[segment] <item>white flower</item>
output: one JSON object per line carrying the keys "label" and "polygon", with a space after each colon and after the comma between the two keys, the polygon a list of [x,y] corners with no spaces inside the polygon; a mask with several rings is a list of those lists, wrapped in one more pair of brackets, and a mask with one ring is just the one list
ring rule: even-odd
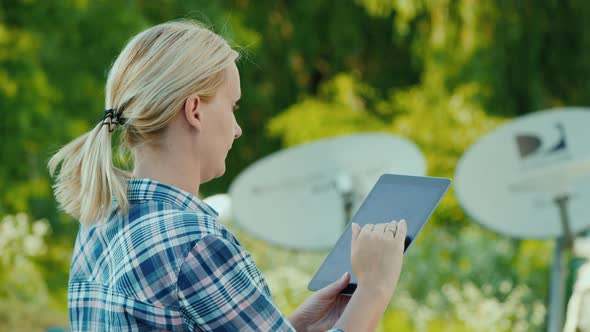
{"label": "white flower", "polygon": [[506,281],[502,281],[499,288],[501,293],[505,294],[509,292],[512,288],[512,285],[510,281],[504,280]]}
{"label": "white flower", "polygon": [[21,212],[22,213],[18,213],[15,217],[16,221],[16,227],[18,232],[20,236],[27,234],[29,229],[29,220],[26,214]]}
{"label": "white flower", "polygon": [[8,243],[18,237],[18,233],[14,219],[12,216],[5,216],[2,220],[1,224],[0,225],[0,238],[2,238],[3,242]]}
{"label": "white flower", "polygon": [[49,223],[44,219],[43,219],[36,221],[33,225],[33,233],[36,235],[41,237],[47,235],[50,229]]}
{"label": "white flower", "polygon": [[35,256],[43,253],[44,251],[44,245],[42,241],[39,237],[32,235],[26,235],[23,240],[23,248],[26,255],[31,256]]}

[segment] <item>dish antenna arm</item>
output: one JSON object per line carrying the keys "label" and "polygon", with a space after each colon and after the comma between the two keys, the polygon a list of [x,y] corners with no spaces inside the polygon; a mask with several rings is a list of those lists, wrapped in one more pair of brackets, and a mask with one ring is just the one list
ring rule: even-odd
{"label": "dish antenna arm", "polygon": [[569,224],[568,203],[570,198],[569,194],[565,193],[555,197],[554,201],[558,207],[560,216],[560,220],[563,228],[563,236],[559,237],[556,241],[551,269],[551,280],[549,298],[549,306],[547,328],[547,332],[555,332],[562,331],[563,327],[564,312],[565,306],[565,289],[566,263],[565,254],[572,248],[573,240],[573,235]]}

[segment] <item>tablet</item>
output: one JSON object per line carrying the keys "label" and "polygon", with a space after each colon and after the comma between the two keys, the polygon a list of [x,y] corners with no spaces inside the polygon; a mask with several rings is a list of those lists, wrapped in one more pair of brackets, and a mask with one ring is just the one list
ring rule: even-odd
{"label": "tablet", "polygon": [[452,180],[444,178],[383,174],[379,179],[349,223],[335,245],[322,264],[308,285],[309,290],[316,291],[339,279],[346,272],[350,272],[351,278],[348,287],[343,290],[342,294],[351,295],[356,288],[356,280],[351,265],[351,223],[355,222],[362,227],[366,224],[372,224],[389,222],[395,220],[405,219],[407,224],[407,235],[405,241],[404,253],[416,237],[446,192]]}

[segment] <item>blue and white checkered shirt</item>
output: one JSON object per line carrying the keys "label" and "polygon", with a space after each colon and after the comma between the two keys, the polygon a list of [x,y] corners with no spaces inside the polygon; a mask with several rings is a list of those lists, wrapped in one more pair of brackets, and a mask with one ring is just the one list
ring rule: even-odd
{"label": "blue and white checkered shirt", "polygon": [[77,238],[71,266],[68,295],[70,322],[73,331],[152,331],[156,330],[179,331],[294,331],[293,327],[273,304],[268,286],[252,258],[230,231],[218,222],[216,212],[193,195],[173,187],[147,179],[131,179],[128,184],[129,213],[122,215],[117,208],[104,224],[80,228]]}

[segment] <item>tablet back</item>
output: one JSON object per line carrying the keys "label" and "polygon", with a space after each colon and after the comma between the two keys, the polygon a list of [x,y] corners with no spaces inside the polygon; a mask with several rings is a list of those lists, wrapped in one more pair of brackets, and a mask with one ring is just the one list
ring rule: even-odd
{"label": "tablet back", "polygon": [[[351,221],[363,226],[369,223],[373,224],[389,222],[395,220],[405,219],[408,227],[407,235],[405,241],[405,251],[407,249],[420,231],[446,192],[451,181],[445,178],[426,177],[384,174],[379,179]],[[308,290],[318,290],[337,280],[347,271],[351,274],[350,286],[342,293],[351,295],[356,287],[356,278],[352,272],[350,255],[351,249],[351,224],[350,222],[332,250],[328,255],[308,285]]]}

